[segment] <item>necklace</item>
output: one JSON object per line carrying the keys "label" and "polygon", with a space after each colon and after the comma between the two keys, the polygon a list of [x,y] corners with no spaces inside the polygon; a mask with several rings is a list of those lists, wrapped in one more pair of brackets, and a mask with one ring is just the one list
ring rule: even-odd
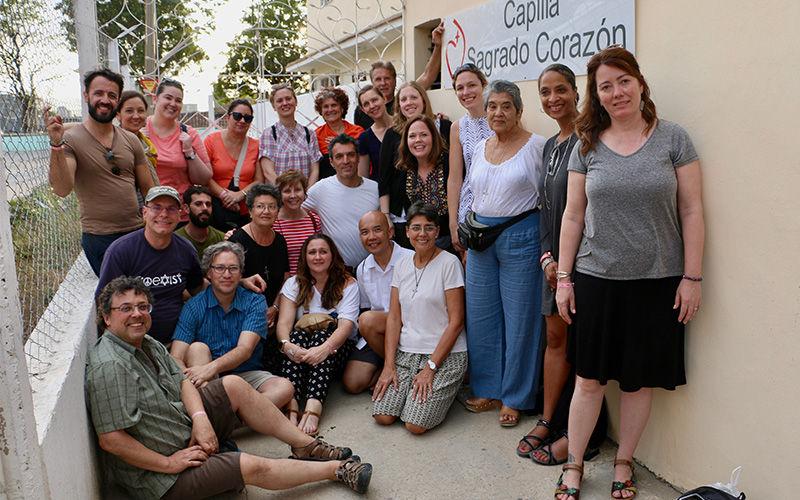
{"label": "necklace", "polygon": [[412,264],[414,271],[415,281],[415,285],[414,289],[412,293],[412,299],[418,291],[418,288],[425,271],[428,265],[437,253],[435,248],[431,256],[427,260],[423,267],[419,273],[419,276],[417,273],[417,269],[416,265],[412,260]]}
{"label": "necklace", "polygon": [[[566,152],[569,151],[570,145],[575,135],[571,134],[568,138],[560,143],[555,145],[550,155],[545,176],[544,177],[544,198],[548,210],[551,209],[551,201],[548,195],[547,184],[552,177],[553,181],[558,174],[563,163],[567,156]],[[564,146],[562,154],[562,145]]]}

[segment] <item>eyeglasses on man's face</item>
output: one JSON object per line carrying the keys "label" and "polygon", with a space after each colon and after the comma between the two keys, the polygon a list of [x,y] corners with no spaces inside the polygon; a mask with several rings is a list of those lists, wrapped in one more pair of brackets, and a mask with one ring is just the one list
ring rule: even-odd
{"label": "eyeglasses on man's face", "polygon": [[148,303],[144,303],[134,304],[125,303],[120,306],[116,307],[110,307],[111,310],[117,310],[124,314],[131,314],[135,310],[143,314],[147,314],[151,313],[153,308],[152,304]]}
{"label": "eyeglasses on man's face", "polygon": [[180,210],[180,208],[174,205],[164,206],[157,204],[149,204],[144,206],[156,214],[159,214],[166,211],[168,215],[172,216],[177,214]]}
{"label": "eyeglasses on man's face", "polygon": [[216,275],[224,275],[227,271],[232,275],[238,275],[242,268],[238,265],[211,265],[210,268]]}

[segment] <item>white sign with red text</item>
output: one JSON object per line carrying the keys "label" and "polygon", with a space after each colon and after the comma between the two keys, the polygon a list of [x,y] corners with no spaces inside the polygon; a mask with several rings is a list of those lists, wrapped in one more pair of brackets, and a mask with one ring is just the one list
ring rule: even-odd
{"label": "white sign with red text", "polygon": [[501,79],[516,81],[537,79],[543,69],[553,63],[565,64],[578,75],[586,74],[586,62],[598,51],[610,45],[619,44],[635,54],[635,0],[492,0],[444,19],[445,27],[442,67],[442,88],[452,88],[452,75],[458,67],[466,63],[472,63],[479,67],[490,80]]}

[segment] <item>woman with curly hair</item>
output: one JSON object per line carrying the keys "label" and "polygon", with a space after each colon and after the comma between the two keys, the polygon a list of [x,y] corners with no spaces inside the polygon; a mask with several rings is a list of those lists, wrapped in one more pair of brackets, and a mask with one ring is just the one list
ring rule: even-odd
{"label": "woman with curly hair", "polygon": [[316,112],[324,119],[325,123],[317,128],[315,132],[318,140],[320,151],[323,157],[320,161],[320,179],[335,175],[335,171],[331,165],[329,157],[329,142],[339,134],[345,134],[357,140],[364,130],[361,126],[353,124],[344,120],[349,107],[349,97],[344,90],[334,87],[329,87],[321,90],[316,96],[314,102]]}
{"label": "woman with curly hair", "polygon": [[[284,355],[283,370],[286,377],[294,384],[296,398],[290,403],[289,416],[305,433],[312,435],[317,434],[323,404],[331,382],[341,371],[353,347],[359,308],[359,291],[355,279],[347,273],[344,262],[333,240],[325,234],[315,234],[308,238],[302,246],[296,275],[288,279],[282,288],[277,333],[281,351]],[[303,417],[298,420],[299,404],[305,402]]]}

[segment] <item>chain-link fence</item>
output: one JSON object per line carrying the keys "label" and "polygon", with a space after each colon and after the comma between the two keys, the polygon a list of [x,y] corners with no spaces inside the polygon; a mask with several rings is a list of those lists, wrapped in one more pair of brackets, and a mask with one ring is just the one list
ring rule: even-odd
{"label": "chain-link fence", "polygon": [[[30,374],[35,376],[47,370],[55,343],[62,334],[61,326],[73,311],[74,304],[70,302],[72,281],[68,275],[81,251],[78,207],[74,194],[62,199],[52,193],[48,181],[50,146],[43,125],[42,113],[46,105],[63,117],[65,123],[80,121],[80,88],[77,73],[78,66],[77,55],[68,52],[67,37],[47,0],[0,0],[0,128],[2,132],[2,149],[0,157],[6,180],[5,187],[8,203],[25,338],[25,351]],[[72,273],[89,271],[80,263]],[[58,302],[51,300],[61,286]]]}

